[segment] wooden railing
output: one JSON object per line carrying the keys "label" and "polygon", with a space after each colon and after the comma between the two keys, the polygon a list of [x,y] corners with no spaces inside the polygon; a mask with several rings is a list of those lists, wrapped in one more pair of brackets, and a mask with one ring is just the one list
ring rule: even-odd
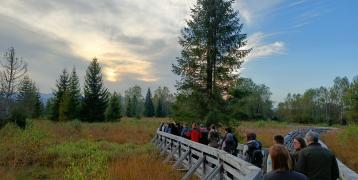
{"label": "wooden railing", "polygon": [[206,180],[211,179],[229,179],[252,180],[262,179],[262,174],[261,169],[243,160],[224,151],[214,148],[177,136],[157,130],[156,134],[152,142],[160,149],[162,155],[166,155],[168,157],[163,161],[167,163],[172,162],[173,169],[182,169],[187,171],[182,179],[188,179],[195,174],[202,179]]}
{"label": "wooden railing", "polygon": [[[307,132],[311,130],[315,131],[319,133],[329,130],[328,128],[309,128],[305,129],[301,129],[295,130],[287,134],[289,135],[285,136],[285,141],[286,147],[288,147],[291,151],[293,147],[292,141],[293,142],[293,137],[300,135],[300,136],[304,136]],[[345,180],[358,180],[358,174],[353,171],[345,165],[338,159],[337,160],[337,161],[340,173],[340,179]],[[321,141],[320,140],[320,144],[324,147],[328,149],[328,147]]]}

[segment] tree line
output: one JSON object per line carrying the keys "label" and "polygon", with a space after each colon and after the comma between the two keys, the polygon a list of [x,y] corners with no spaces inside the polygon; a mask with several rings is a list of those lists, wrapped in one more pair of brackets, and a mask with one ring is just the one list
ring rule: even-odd
{"label": "tree line", "polygon": [[279,103],[276,112],[277,118],[283,120],[301,123],[326,123],[330,125],[337,124],[345,125],[349,122],[358,123],[358,75],[350,81],[347,77],[336,77],[333,82],[333,87],[328,87],[312,88],[307,90],[302,94],[288,94],[284,102]]}
{"label": "tree line", "polygon": [[174,97],[167,87],[158,87],[154,92],[154,97],[149,87],[145,98],[143,98],[141,87],[137,86],[132,87],[125,91],[124,96],[116,92],[110,93],[104,85],[100,66],[98,62],[97,58],[93,58],[86,72],[84,85],[82,91],[77,73],[74,67],[70,73],[64,69],[56,82],[56,86],[53,91],[53,96],[44,104],[41,100],[40,92],[34,81],[28,75],[26,62],[16,56],[15,49],[12,47],[5,52],[4,58],[1,62],[0,85],[0,127],[4,125],[8,122],[13,122],[24,128],[26,125],[26,118],[47,118],[56,121],[67,121],[76,119],[89,122],[118,121],[123,116],[140,118],[141,117],[169,117],[172,111],[171,107],[174,101]]}
{"label": "tree line", "polygon": [[122,116],[139,118],[144,117],[168,117],[170,114],[173,96],[167,87],[158,87],[154,92],[154,96],[152,96],[151,90],[149,87],[147,90],[146,98],[143,98],[141,87],[137,85],[126,90],[123,96],[119,93],[115,92],[111,93],[105,88],[102,77],[101,68],[96,58],[94,58],[90,64],[86,72],[84,86],[82,95],[79,80],[75,69],[73,69],[71,73],[68,73],[66,69],[63,70],[58,79],[53,93],[53,97],[48,100],[45,110],[45,116],[56,121],[66,121],[76,119],[89,122],[118,121]]}

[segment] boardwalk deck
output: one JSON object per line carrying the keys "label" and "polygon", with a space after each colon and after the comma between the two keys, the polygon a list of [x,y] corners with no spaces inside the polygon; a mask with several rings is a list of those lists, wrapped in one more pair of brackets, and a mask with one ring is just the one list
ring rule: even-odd
{"label": "boardwalk deck", "polygon": [[[229,179],[252,180],[262,179],[265,167],[262,170],[238,157],[232,155],[224,151],[191,141],[187,139],[167,133],[157,130],[156,134],[152,141],[160,150],[162,155],[166,155],[164,162],[167,163],[174,161],[172,168],[177,169],[186,170],[187,172],[182,179],[188,179],[194,174],[201,178],[206,180],[211,179]],[[293,149],[292,141],[295,136],[304,134],[310,130],[314,130],[320,133],[329,130],[320,128],[313,129],[300,129],[290,132],[285,138],[285,144],[289,149]],[[350,169],[337,159],[340,172],[340,178],[343,180],[358,180],[358,174]],[[239,155],[243,153],[244,144],[239,144],[238,147]],[[262,149],[265,156],[263,165],[266,165],[267,149]],[[327,146],[322,142],[320,143],[327,148]]]}

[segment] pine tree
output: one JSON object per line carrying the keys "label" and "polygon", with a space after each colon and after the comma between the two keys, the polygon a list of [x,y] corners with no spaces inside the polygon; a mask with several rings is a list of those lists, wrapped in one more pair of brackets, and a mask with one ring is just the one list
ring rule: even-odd
{"label": "pine tree", "polygon": [[165,117],[165,115],[163,111],[163,104],[162,100],[163,102],[162,98],[159,98],[158,101],[156,111],[156,117]]}
{"label": "pine tree", "polygon": [[43,101],[42,103],[40,93],[37,89],[35,101],[35,105],[33,114],[33,118],[38,118],[42,116],[43,114],[44,108]]}
{"label": "pine tree", "polygon": [[72,109],[71,110],[70,106],[71,94],[70,96],[69,91],[66,91],[64,95],[62,96],[59,106],[59,116],[58,120],[61,121],[66,121],[71,120],[70,116]]}
{"label": "pine tree", "polygon": [[107,107],[108,97],[107,89],[104,87],[102,78],[101,67],[99,66],[98,59],[94,58],[88,68],[86,72],[84,90],[84,96],[82,110],[82,115],[83,115],[82,119],[89,122],[102,121],[106,120],[105,119],[105,112]]}
{"label": "pine tree", "polygon": [[155,113],[154,111],[154,107],[152,99],[151,91],[150,88],[148,88],[145,101],[145,108],[144,115],[147,117],[153,117]]}
{"label": "pine tree", "polygon": [[68,105],[70,110],[68,116],[69,119],[72,119],[79,118],[80,109],[81,101],[81,93],[79,79],[77,75],[76,70],[77,69],[73,68],[71,75],[69,78],[69,84],[68,88],[69,100]]}
{"label": "pine tree", "polygon": [[31,117],[34,118],[39,117],[39,112],[35,112],[40,110],[38,106],[41,106],[38,91],[36,87],[34,82],[28,77],[30,76],[24,76],[17,91],[18,91],[18,94],[16,100],[16,106],[21,106],[22,113],[27,117]]}
{"label": "pine tree", "polygon": [[133,117],[132,111],[133,113],[132,108],[133,107],[132,104],[131,99],[128,95],[126,98],[127,102],[126,111],[126,116],[129,117]]}
{"label": "pine tree", "polygon": [[238,73],[235,73],[241,66],[244,57],[248,54],[250,50],[242,50],[246,44],[246,34],[242,34],[241,31],[243,26],[240,22],[238,12],[234,11],[232,7],[234,0],[198,0],[197,3],[191,11],[191,19],[187,21],[187,27],[183,28],[179,43],[183,49],[180,57],[177,58],[177,65],[173,65],[173,72],[181,77],[181,80],[178,82],[177,87],[180,95],[188,98],[185,99],[196,103],[185,103],[194,106],[189,109],[197,110],[198,118],[203,118],[213,107],[217,107],[212,103],[217,103],[223,100],[223,96],[227,95],[230,88],[238,77]]}
{"label": "pine tree", "polygon": [[132,102],[132,109],[131,107],[132,113],[131,111],[132,116],[137,117],[141,116],[139,115],[138,106],[138,100],[136,95],[133,95]]}
{"label": "pine tree", "polygon": [[111,97],[106,111],[106,120],[108,121],[112,121],[119,120],[121,117],[121,113],[119,97],[116,92],[114,92]]}
{"label": "pine tree", "polygon": [[67,92],[69,84],[69,76],[66,69],[65,68],[62,72],[62,73],[59,78],[60,79],[55,82],[57,82],[56,87],[57,89],[53,91],[54,98],[53,105],[52,107],[50,119],[54,120],[58,120],[59,118],[59,114],[60,104],[63,100],[63,97],[66,92]]}

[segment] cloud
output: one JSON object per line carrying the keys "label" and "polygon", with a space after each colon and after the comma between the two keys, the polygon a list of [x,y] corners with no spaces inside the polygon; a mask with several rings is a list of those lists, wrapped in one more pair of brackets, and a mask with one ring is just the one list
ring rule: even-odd
{"label": "cloud", "polygon": [[246,48],[251,48],[253,49],[251,53],[245,58],[245,62],[264,57],[269,56],[280,54],[284,53],[285,49],[285,43],[281,41],[276,41],[271,43],[265,44],[264,41],[267,36],[268,35],[265,35],[261,32],[257,32],[248,37],[248,43]]}
{"label": "cloud", "polygon": [[[49,83],[51,78],[54,82],[61,70],[69,64],[75,64],[80,67],[82,76],[87,66],[86,61],[90,61],[93,57],[97,57],[103,66],[103,72],[108,84],[114,89],[119,87],[118,82],[122,84],[130,84],[134,82],[141,84],[157,84],[172,86],[176,76],[171,72],[171,66],[179,52],[177,42],[177,38],[181,29],[184,25],[194,0],[179,1],[169,0],[150,0],[146,1],[136,0],[120,0],[98,1],[89,2],[85,0],[64,0],[60,1],[52,0],[45,1],[39,0],[3,0],[0,9],[0,15],[17,24],[5,25],[2,20],[1,34],[11,34],[11,36],[2,36],[12,38],[2,39],[0,44],[3,49],[9,46],[15,46],[28,62],[34,74],[39,73],[34,79],[38,78],[41,85],[42,89],[49,90],[49,84],[53,87],[53,83]],[[30,60],[33,56],[39,62],[43,63],[49,61],[56,64],[47,64],[48,68],[44,70],[35,62]],[[21,31],[12,31],[12,29],[21,29]],[[36,49],[37,45],[42,47]],[[49,79],[44,82],[44,78]]]}
{"label": "cloud", "polygon": [[272,13],[272,10],[276,8],[284,2],[283,0],[272,0],[268,1],[256,0],[238,0],[236,1],[235,2],[234,7],[239,10],[239,12],[244,21],[247,25],[252,26],[260,22],[265,19],[267,15]]}

